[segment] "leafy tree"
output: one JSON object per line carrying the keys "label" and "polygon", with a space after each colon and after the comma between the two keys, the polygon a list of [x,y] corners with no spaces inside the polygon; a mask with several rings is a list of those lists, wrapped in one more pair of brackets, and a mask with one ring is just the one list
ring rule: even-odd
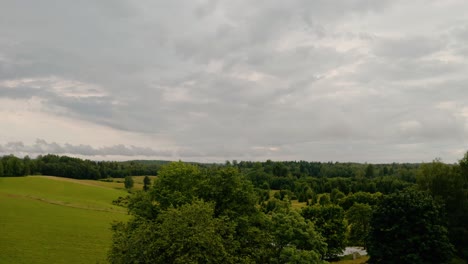
{"label": "leafy tree", "polygon": [[273,236],[273,240],[271,244],[274,246],[273,260],[275,260],[279,263],[322,263],[321,258],[325,255],[326,247],[324,240],[319,233],[315,231],[314,225],[310,222],[305,220],[300,214],[295,211],[287,210],[281,210],[271,214],[271,232]]}
{"label": "leafy tree", "polygon": [[331,204],[330,194],[328,193],[324,193],[319,196],[318,203],[323,206]]}
{"label": "leafy tree", "polygon": [[126,189],[131,190],[129,189],[133,188],[134,184],[134,181],[132,177],[130,176],[126,176],[124,181],[124,185]]}
{"label": "leafy tree", "polygon": [[129,214],[139,218],[142,218],[150,220],[155,220],[158,215],[161,211],[160,207],[155,203],[150,193],[143,191],[136,191],[126,198],[128,202],[127,206]]}
{"label": "leafy tree", "polygon": [[368,235],[370,227],[370,221],[372,214],[372,208],[369,204],[355,203],[346,213],[346,218],[348,221],[349,227],[348,244],[356,246],[365,246],[366,239]]}
{"label": "leafy tree", "polygon": [[109,262],[115,263],[235,263],[236,257],[230,254],[228,244],[230,235],[233,231],[231,226],[214,217],[214,204],[195,201],[191,204],[184,204],[177,208],[170,208],[159,215],[155,222],[136,218],[126,225],[122,223],[114,225],[114,233],[113,244],[109,256]]}
{"label": "leafy tree", "polygon": [[30,175],[31,173],[31,160],[29,156],[27,155],[26,155],[23,160],[24,166],[24,175]]}
{"label": "leafy tree", "polygon": [[339,200],[339,205],[345,210],[347,210],[352,207],[355,203],[367,204],[372,206],[377,205],[377,204],[382,197],[381,193],[355,192],[357,193],[351,194],[350,194],[343,199]]}
{"label": "leafy tree", "polygon": [[252,184],[247,179],[244,175],[240,174],[238,170],[234,167],[229,167],[225,168],[208,170],[205,177],[197,184],[195,184],[197,187],[196,196],[206,201],[210,201],[215,203],[215,215],[218,216],[222,215],[232,218],[236,218],[241,216],[250,215],[256,212],[257,197]]}
{"label": "leafy tree", "polygon": [[158,177],[154,182],[152,190],[152,194],[155,200],[159,203],[161,208],[164,210],[171,206],[176,207],[193,201],[197,196],[198,187],[201,186],[201,182],[206,175],[202,174],[200,170],[197,166],[185,163],[180,161],[178,162],[174,162],[162,167],[158,173]]}
{"label": "leafy tree", "polygon": [[434,202],[430,196],[423,192],[412,189],[385,196],[373,213],[370,224],[371,228],[368,243],[368,253],[370,256],[370,263],[446,263],[450,260],[453,248],[448,239],[448,233],[442,215],[440,206]]}
{"label": "leafy tree", "polygon": [[308,206],[303,208],[301,213],[304,217],[306,219],[310,220],[315,226],[318,232],[324,237],[327,244],[326,258],[335,258],[337,255],[342,253],[345,248],[346,243],[345,239],[346,231],[346,226],[344,220],[344,210],[339,206],[331,204],[322,205],[316,204],[318,205]]}
{"label": "leafy tree", "polygon": [[151,184],[151,179],[147,176],[145,176],[143,182],[144,185],[143,188],[144,191],[148,191]]}
{"label": "leafy tree", "polygon": [[0,158],[0,177],[4,176],[4,169],[2,160]]}
{"label": "leafy tree", "polygon": [[374,176],[374,166],[372,164],[368,164],[370,165],[367,165],[365,172],[365,177],[368,178],[373,178]]}
{"label": "leafy tree", "polygon": [[331,202],[335,204],[338,204],[339,200],[340,200],[346,197],[346,195],[338,189],[336,188],[334,188],[331,193],[330,196]]}
{"label": "leafy tree", "polygon": [[451,241],[454,245],[458,255],[468,260],[468,178],[463,175],[464,171],[463,167],[468,157],[466,156],[460,162],[460,166],[450,165],[445,164],[437,160],[426,164],[422,164],[417,178],[417,183],[420,189],[427,191],[437,200],[444,204],[447,215],[449,235]]}

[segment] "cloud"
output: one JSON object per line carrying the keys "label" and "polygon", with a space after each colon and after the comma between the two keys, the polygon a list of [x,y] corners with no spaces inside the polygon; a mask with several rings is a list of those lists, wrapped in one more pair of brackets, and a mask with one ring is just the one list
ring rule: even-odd
{"label": "cloud", "polygon": [[121,156],[132,157],[136,156],[151,157],[171,157],[173,153],[167,150],[156,150],[147,147],[127,146],[121,144],[112,146],[94,147],[87,145],[79,144],[81,145],[74,145],[66,143],[64,144],[60,144],[53,142],[50,143],[42,139],[37,139],[34,144],[26,145],[22,142],[9,142],[0,146],[0,152],[4,154],[15,153],[30,154],[35,155],[52,153],[53,154],[62,154],[86,156]]}
{"label": "cloud", "polygon": [[[115,155],[152,157],[157,156],[210,161],[229,159],[283,159],[377,161],[394,161],[402,151],[408,152],[403,158],[413,161],[428,160],[438,156],[451,161],[456,160],[460,149],[468,143],[467,120],[468,97],[466,89],[468,67],[466,46],[468,22],[463,11],[468,7],[464,1],[379,1],[363,0],[341,1],[328,0],[258,1],[220,1],[212,0],[163,2],[159,1],[40,1],[17,0],[4,2],[0,11],[0,111],[0,145],[8,152],[53,152],[104,158]],[[449,108],[439,106],[443,102],[453,102]],[[44,143],[33,142],[37,137],[48,141]]]}

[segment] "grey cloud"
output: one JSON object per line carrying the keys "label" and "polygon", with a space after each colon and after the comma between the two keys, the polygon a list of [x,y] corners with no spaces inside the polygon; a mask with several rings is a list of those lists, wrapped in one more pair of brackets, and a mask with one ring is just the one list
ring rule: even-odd
{"label": "grey cloud", "polygon": [[[39,141],[32,145],[10,144],[3,142],[2,149],[36,153],[51,152],[93,156],[111,155],[188,157],[211,160],[228,158],[261,159],[271,157],[295,159],[391,160],[402,150],[429,153],[438,147],[453,160],[452,149],[466,145],[466,116],[454,113],[467,106],[466,85],[466,27],[462,24],[443,28],[435,24],[405,26],[402,22],[394,19],[406,6],[405,1],[381,1],[363,0],[341,1],[320,0],[266,1],[103,1],[44,1],[40,2],[19,0],[3,3],[0,12],[0,82],[30,79],[38,83],[22,83],[14,87],[0,87],[0,99],[26,101],[38,97],[44,114],[82,120],[111,128],[119,132],[157,138],[158,134],[164,134],[172,146],[167,152],[130,146],[125,141],[106,147],[52,143]],[[457,110],[434,109],[435,104],[445,100],[457,102]],[[58,89],[61,80],[76,82],[65,91]],[[418,7],[415,2],[407,8],[435,8],[431,5]],[[413,154],[416,159],[427,158]],[[48,135],[36,136],[49,139]]]}
{"label": "grey cloud", "polygon": [[59,144],[55,142],[48,142],[42,139],[37,139],[35,143],[30,145],[27,145],[22,142],[9,142],[0,146],[0,151],[4,154],[17,154],[21,153],[38,154],[66,154],[86,156],[129,156],[164,157],[171,157],[173,153],[167,150],[156,150],[147,147],[127,146],[121,144],[112,146],[106,146],[97,148],[89,145],[75,145],[67,143],[63,144]]}
{"label": "grey cloud", "polygon": [[443,49],[445,44],[444,41],[437,36],[428,37],[422,36],[412,36],[410,37],[406,37],[394,39],[391,38],[377,39],[374,42],[374,46],[373,51],[377,56],[381,56],[392,59],[407,58],[417,58],[429,55],[434,53]]}

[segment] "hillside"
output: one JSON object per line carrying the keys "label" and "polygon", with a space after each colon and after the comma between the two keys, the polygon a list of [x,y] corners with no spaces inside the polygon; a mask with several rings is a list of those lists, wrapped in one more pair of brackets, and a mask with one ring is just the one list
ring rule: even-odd
{"label": "hillside", "polygon": [[116,189],[116,183],[66,179],[48,176],[27,176],[29,177],[5,178],[0,178],[0,228],[2,232],[0,239],[0,252],[2,252],[0,263],[106,263],[106,255],[111,239],[110,224],[114,221],[127,220],[126,209],[112,205],[111,201],[118,197],[127,195],[124,190]]}

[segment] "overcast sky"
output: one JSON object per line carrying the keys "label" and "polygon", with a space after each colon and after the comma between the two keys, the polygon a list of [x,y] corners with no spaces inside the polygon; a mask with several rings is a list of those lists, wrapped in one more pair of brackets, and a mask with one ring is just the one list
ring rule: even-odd
{"label": "overcast sky", "polygon": [[32,155],[51,153],[106,160],[145,159],[183,160],[217,162],[227,160],[287,160],[385,162],[428,162],[437,157],[448,163],[461,159],[468,146],[468,1],[332,0],[199,1],[113,0],[106,1],[84,0],[0,0],[0,154]]}

